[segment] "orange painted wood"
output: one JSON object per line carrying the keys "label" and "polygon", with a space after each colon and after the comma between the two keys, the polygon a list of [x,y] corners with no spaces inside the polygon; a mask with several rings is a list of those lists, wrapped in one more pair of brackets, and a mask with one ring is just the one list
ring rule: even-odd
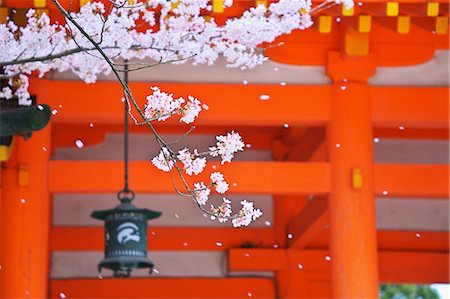
{"label": "orange painted wood", "polygon": [[449,198],[449,170],[448,165],[405,164],[375,164],[374,169],[375,193],[379,196],[383,196],[383,191],[387,191],[389,196],[398,197]]}
{"label": "orange painted wood", "polygon": [[386,252],[379,254],[380,274],[380,279],[384,282],[407,283],[450,283],[449,268],[449,252],[443,253],[411,252]]}
{"label": "orange painted wood", "polygon": [[[327,163],[273,162],[233,162],[222,167],[217,162],[217,169],[224,173],[225,178],[229,178],[230,192],[245,194],[251,193],[268,194],[301,194],[316,193],[321,194],[329,192],[329,169]],[[49,189],[51,193],[82,193],[115,192],[121,188],[123,183],[123,175],[122,162],[118,161],[51,161],[49,176],[50,176]],[[132,161],[129,166],[130,176],[130,187],[136,192],[149,192],[172,193],[174,189],[169,174],[161,172],[149,162],[142,162]],[[195,178],[195,182],[203,180],[209,183],[209,172]],[[207,169],[211,169],[212,162]]]}
{"label": "orange painted wood", "polygon": [[[328,208],[330,223],[330,251],[333,261],[331,270],[333,298],[377,298],[379,290],[378,268],[377,259],[376,216],[374,193],[373,143],[371,117],[370,96],[368,85],[359,81],[351,82],[352,78],[362,80],[363,75],[370,75],[373,67],[371,57],[364,59],[358,59],[360,63],[367,62],[367,68],[364,72],[357,68],[352,68],[354,62],[347,64],[346,60],[335,55],[329,56],[337,61],[327,70],[334,73],[333,78],[349,78],[346,89],[342,91],[340,84],[335,83],[334,88],[331,118],[328,128],[327,142],[330,160],[331,178],[331,187],[328,202]],[[355,169],[361,170],[362,186],[358,188],[352,188],[352,174]]]}
{"label": "orange painted wood", "polygon": [[[269,228],[254,228],[236,229],[229,226],[222,228],[203,228],[197,227],[193,228],[181,227],[148,227],[148,250],[225,250],[251,244],[254,246],[272,247],[275,242],[275,234],[273,230]],[[103,227],[60,227],[51,228],[50,250],[73,251],[83,250],[99,251],[104,249],[104,231]],[[221,247],[216,243],[221,242]]]}
{"label": "orange painted wood", "polygon": [[326,197],[316,197],[308,202],[308,203],[303,209],[289,224],[287,228],[288,233],[292,234],[292,239],[288,240],[288,248],[301,249],[305,248],[312,239],[324,229],[324,225],[328,223],[329,221],[327,209],[328,205]]}
{"label": "orange painted wood", "polygon": [[[449,244],[450,244],[449,233],[445,231],[425,231],[417,230],[413,231],[385,230],[378,230],[377,235],[378,251],[421,251],[444,252],[450,251]],[[329,230],[325,230],[309,243],[309,248],[314,249],[323,249],[328,248],[329,236]],[[416,233],[420,233],[420,237],[417,237]]]}
{"label": "orange painted wood", "polygon": [[[157,83],[161,90],[173,93],[175,97],[193,95],[209,106],[209,110],[202,112],[195,125],[274,126],[282,128],[283,124],[288,123],[292,126],[306,124],[323,124],[329,119],[329,106],[330,90],[329,86],[312,86],[298,85],[294,86],[266,85],[210,84],[162,83]],[[91,85],[76,81],[52,81],[33,78],[31,92],[36,94],[45,93],[45,101],[53,108],[57,108],[59,112],[53,120],[56,123],[75,123],[79,122],[112,123],[123,123],[123,113],[122,92],[119,84],[115,82],[100,82]],[[144,83],[131,83],[130,87],[137,102],[143,107],[145,101],[145,97],[149,95],[152,84]],[[259,100],[262,94],[270,94],[270,100],[265,101]],[[167,124],[177,124],[178,120],[169,120]],[[60,104],[63,108],[58,108]]]}
{"label": "orange painted wood", "polygon": [[281,249],[262,249],[243,248],[239,249],[230,249],[228,252],[228,267],[229,271],[278,271],[287,269],[290,267],[290,263],[287,250]]}
{"label": "orange painted wood", "polygon": [[51,280],[51,287],[50,298],[55,299],[60,299],[60,293],[64,293],[69,298],[77,299],[123,298],[137,299],[146,298],[165,298],[169,299],[180,298],[221,298],[225,299],[234,298],[275,298],[275,289],[273,280],[266,278],[156,278],[108,279],[101,279]]}
{"label": "orange painted wood", "polygon": [[[160,87],[178,96],[194,95],[207,104],[211,109],[202,112],[195,124],[200,125],[243,126],[274,126],[281,127],[286,123],[292,125],[314,125],[323,124],[329,121],[329,104],[331,93],[329,86],[318,86],[290,85],[286,86],[270,85],[203,84],[161,83]],[[120,86],[114,82],[98,82],[94,86],[75,81],[52,81],[41,79],[31,79],[31,92],[36,94],[52,107],[57,109],[58,113],[51,121],[56,124],[65,123],[122,123],[122,108]],[[372,119],[375,126],[395,126],[437,128],[448,128],[449,116],[448,89],[436,87],[385,87],[373,86],[369,88],[372,101]],[[137,100],[143,105],[145,98],[149,93],[149,83],[132,83],[131,87]],[[262,94],[270,94],[271,100],[261,101],[258,97]],[[167,124],[177,125],[177,121],[168,121]],[[72,90],[68,94],[65,90]]]}
{"label": "orange painted wood", "polygon": [[[330,253],[324,250],[295,250],[273,249],[252,249],[233,249],[229,251],[228,258],[228,267],[230,271],[278,271],[282,270],[301,271],[308,273],[309,279],[313,280],[317,279],[324,280],[328,280],[330,268],[334,261],[331,255],[331,262],[325,259]],[[438,282],[445,283],[449,282],[449,254],[438,252],[390,251],[380,251],[378,254],[378,261],[380,272],[380,281],[388,283],[434,283]]]}
{"label": "orange painted wood", "polygon": [[[224,166],[222,170],[226,178],[232,178],[231,185],[236,182],[237,186],[231,186],[230,193],[298,194],[324,194],[329,192],[329,169],[327,163],[273,162],[234,162]],[[404,164],[375,164],[375,193],[379,196],[383,196],[383,191],[388,191],[388,196],[407,197],[425,197],[444,198],[448,197],[448,168],[444,165]],[[122,162],[118,161],[51,161],[49,171],[49,190],[53,193],[83,193],[90,192],[99,193],[114,192],[122,187]],[[142,162],[132,161],[130,165],[130,185],[137,192],[154,192],[169,193],[174,191],[169,175],[159,171],[149,162]],[[200,176],[195,181],[206,180],[207,178]]]}
{"label": "orange painted wood", "polygon": [[[51,129],[48,125],[45,129],[33,133],[33,137],[26,141],[19,137],[14,145],[14,155],[8,163],[2,164],[1,175],[2,192],[1,209],[1,247],[0,298],[25,298],[29,297],[40,298],[46,297],[48,292],[49,258],[49,234],[51,201],[47,186],[48,179],[47,175],[50,144]],[[20,177],[20,168],[30,180],[22,180],[23,185],[19,185]],[[49,149],[44,152],[43,147]]]}
{"label": "orange painted wood", "polygon": [[444,87],[415,87],[411,88],[401,87],[390,87],[370,86],[370,92],[373,114],[372,118],[374,126],[392,126],[396,127],[400,126],[404,126],[406,131],[410,128],[449,128],[449,89]]}

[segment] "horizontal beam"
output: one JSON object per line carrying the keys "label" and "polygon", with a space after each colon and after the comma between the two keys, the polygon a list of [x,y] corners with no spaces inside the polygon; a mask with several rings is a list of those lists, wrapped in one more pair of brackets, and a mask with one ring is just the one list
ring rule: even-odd
{"label": "horizontal beam", "polygon": [[309,201],[307,205],[302,210],[288,225],[287,232],[293,235],[292,239],[288,239],[289,248],[298,249],[302,249],[306,247],[311,240],[324,230],[324,225],[328,223],[328,212],[327,214],[328,203],[327,198],[322,196],[323,197],[317,197]]}
{"label": "horizontal beam", "polygon": [[[328,272],[330,264],[334,261],[331,255],[331,263],[324,258],[329,255],[329,252],[324,250],[294,250],[272,249],[231,249],[228,255],[228,267],[230,271],[272,271],[289,270],[311,272]],[[445,282],[449,281],[449,253],[423,252],[409,252],[387,251],[380,251],[378,255],[380,276],[381,282],[402,283],[424,283]]]}
{"label": "horizontal beam", "polygon": [[[202,228],[198,227],[194,228],[176,227],[148,227],[148,250],[224,250],[237,247],[248,246],[255,246],[272,247],[275,243],[275,234],[273,230],[269,228],[255,228],[239,229],[229,227],[223,228]],[[99,251],[103,250],[104,246],[104,231],[103,227],[60,227],[51,228],[50,249],[56,251],[76,251],[80,250]]]}
{"label": "horizontal beam", "polygon": [[[328,163],[276,162],[234,162],[226,165],[222,169],[217,165],[228,179],[231,186],[230,193],[247,194],[253,193],[266,194],[324,194],[330,191],[329,179],[330,175]],[[449,194],[449,171],[447,165],[403,164],[375,164],[375,195],[380,196],[386,195],[384,191],[388,191],[388,196],[403,197],[446,198]],[[50,161],[49,176],[49,190],[53,193],[102,193],[115,192],[121,188],[123,183],[122,162],[118,161],[55,161]],[[130,165],[130,185],[135,192],[153,193],[170,193],[174,191],[169,175],[158,170],[149,162],[132,161]],[[206,174],[195,178],[195,181],[208,181]]]}
{"label": "horizontal beam", "polygon": [[[204,125],[250,126],[276,126],[281,128],[286,122],[293,126],[311,124],[324,124],[329,118],[329,103],[332,89],[328,86],[306,86],[254,85],[218,84],[157,83],[161,90],[173,93],[175,97],[193,95],[209,106],[209,110],[201,112],[200,116],[195,124],[199,126]],[[123,114],[122,91],[119,84],[112,82],[100,82],[90,85],[77,81],[60,81],[41,80],[34,81],[32,92],[36,93],[39,99],[54,108],[63,105],[54,119],[54,124],[65,123],[123,123]],[[137,102],[143,107],[145,103],[145,99],[151,92],[150,87],[154,84],[144,83],[130,83],[130,87]],[[268,94],[271,99],[263,101],[259,98],[264,94]],[[176,124],[178,121],[167,121],[168,124]]]}
{"label": "horizontal beam", "polygon": [[371,86],[370,91],[372,102],[373,120],[374,126],[386,127],[393,126],[404,126],[407,131],[408,127],[449,128],[449,89],[445,87],[380,87]]}
{"label": "horizontal beam", "polygon": [[375,164],[374,169],[375,194],[379,196],[385,195],[395,197],[412,197],[435,198],[449,198],[449,170],[448,165],[407,164]]}
{"label": "horizontal beam", "polygon": [[[246,246],[256,246],[270,248],[276,243],[275,231],[270,228],[252,228],[238,229],[228,226],[223,228],[187,227],[151,227],[151,221],[148,231],[148,250],[198,250],[202,251],[211,250],[226,250]],[[379,249],[383,251],[449,251],[449,232],[409,231],[396,231],[378,230],[377,235]],[[57,226],[51,228],[50,249],[58,251],[78,251],[82,250],[93,251],[104,250],[104,236],[103,227],[81,226],[77,227],[71,226]],[[326,230],[309,244],[310,248],[319,249],[328,247],[329,238]],[[420,237],[417,237],[416,233],[420,233]]]}
{"label": "horizontal beam", "polygon": [[91,279],[51,280],[50,285],[50,298],[61,298],[61,292],[70,299],[93,298],[137,298],[221,298],[225,299],[232,298],[275,298],[274,280],[266,278],[151,278],[143,279],[139,278],[129,279],[108,279]]}
{"label": "horizontal beam", "polygon": [[[202,125],[249,126],[273,126],[280,127],[287,123],[292,126],[327,124],[330,118],[330,102],[332,98],[331,87],[327,85],[320,86],[294,85],[283,86],[277,85],[199,84],[177,83],[158,83],[161,89],[172,93],[176,96],[194,95],[210,107],[209,111],[203,111],[196,124]],[[53,124],[68,123],[123,123],[123,104],[120,100],[123,94],[118,83],[112,82],[100,82],[90,85],[77,81],[54,81],[42,79],[32,79],[31,92],[38,95],[39,100],[60,111],[53,119]],[[374,126],[389,127],[396,127],[401,125],[406,127],[449,128],[449,116],[448,89],[436,87],[388,87],[370,86]],[[135,99],[143,106],[146,97],[150,92],[150,83],[130,83]],[[261,94],[268,94],[271,98],[266,101],[259,100]],[[176,121],[168,121],[168,124],[176,124]]]}
{"label": "horizontal beam", "polygon": [[[377,237],[378,249],[381,251],[419,251],[442,252],[449,252],[450,236],[448,231],[431,231],[413,230],[409,231],[401,230],[377,230]],[[329,230],[325,230],[309,243],[308,248],[315,249],[319,249],[328,248],[329,240]]]}
{"label": "horizontal beam", "polygon": [[[217,169],[223,172],[230,185],[230,193],[247,194],[251,193],[262,194],[302,194],[317,193],[321,194],[329,192],[329,167],[327,163],[273,162],[234,162],[221,167],[218,163],[210,165],[217,165]],[[49,172],[49,190],[53,193],[98,193],[117,192],[123,185],[123,162],[117,161],[51,161]],[[130,186],[135,192],[154,193],[174,193],[174,188],[169,175],[158,170],[149,162],[142,162],[132,161],[129,166]],[[189,180],[194,182],[203,181],[209,183],[208,172],[204,174]]]}

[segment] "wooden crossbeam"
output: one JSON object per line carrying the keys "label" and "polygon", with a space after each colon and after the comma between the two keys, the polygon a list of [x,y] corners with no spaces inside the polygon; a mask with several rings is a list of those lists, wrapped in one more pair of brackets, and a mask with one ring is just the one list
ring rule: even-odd
{"label": "wooden crossbeam", "polygon": [[133,279],[84,279],[62,280],[53,279],[50,283],[50,298],[61,298],[61,293],[71,299],[94,298],[98,299],[107,298],[165,298],[169,299],[182,298],[221,298],[225,299],[232,298],[275,298],[275,293],[274,280],[267,278],[145,278],[135,278]]}
{"label": "wooden crossbeam", "polygon": [[449,170],[447,165],[408,164],[375,164],[374,169],[375,193],[379,196],[431,198],[449,198]]}
{"label": "wooden crossbeam", "polygon": [[[329,167],[327,163],[275,162],[234,162],[221,168],[220,163],[212,163],[206,167],[210,170],[213,164],[224,174],[225,178],[229,178],[230,192],[244,194],[252,193],[261,194],[308,194],[313,193],[324,194],[329,191]],[[55,193],[101,193],[114,192],[120,189],[123,183],[122,162],[118,161],[51,161],[50,165],[49,178],[49,191]],[[135,192],[146,192],[173,193],[174,188],[169,175],[158,170],[149,162],[132,161],[129,166],[130,176],[130,184]],[[205,172],[193,180],[189,177],[187,179],[193,182],[203,181],[209,183],[209,172]]]}
{"label": "wooden crossbeam", "polygon": [[[272,247],[275,243],[275,232],[270,228],[258,228],[238,229],[232,228],[231,224],[225,228],[185,227],[148,227],[148,250],[201,250],[220,251],[243,246],[253,246]],[[50,249],[58,251],[77,251],[81,250],[100,251],[104,249],[104,234],[103,227],[55,227],[51,228]]]}
{"label": "wooden crossbeam", "polygon": [[[228,267],[230,271],[278,271],[282,270],[303,271],[311,273],[318,272],[328,272],[333,258],[328,251],[322,250],[294,250],[272,249],[231,249],[228,255]],[[449,282],[449,254],[437,252],[419,252],[379,251],[379,263],[380,279],[382,282],[401,283],[424,283]],[[325,259],[326,256],[331,256],[331,262]]]}
{"label": "wooden crossbeam", "polygon": [[419,87],[415,88],[391,87],[377,87],[371,86],[370,89],[372,100],[373,122],[375,126],[398,126],[402,125],[406,127],[437,127],[448,128],[449,124],[449,89],[444,87],[440,88]]}
{"label": "wooden crossbeam", "polygon": [[[148,231],[148,250],[189,250],[212,251],[220,251],[247,246],[271,248],[276,244],[275,231],[271,228],[256,228],[236,229],[229,226],[222,228],[192,227],[151,227],[151,221]],[[393,231],[379,230],[377,234],[379,249],[386,251],[448,251],[449,245],[449,232],[427,232],[420,231],[421,237],[417,238],[416,231]],[[76,227],[57,226],[50,229],[50,250],[57,251],[102,251],[104,247],[104,236],[103,227],[82,226]],[[311,242],[311,248],[327,248],[329,238],[326,230],[320,236]]]}
{"label": "wooden crossbeam", "polygon": [[311,127],[306,130],[303,136],[297,139],[296,142],[297,143],[291,152],[287,155],[287,160],[292,161],[308,161],[314,154],[318,149],[324,142],[325,136],[325,127]]}
{"label": "wooden crossbeam", "polygon": [[[235,162],[225,166],[221,170],[229,181],[231,186],[230,193],[245,194],[298,194],[325,194],[329,192],[329,163],[275,162]],[[447,198],[449,194],[449,173],[447,165],[399,164],[375,164],[375,192],[377,196],[440,198]],[[53,193],[107,193],[115,192],[122,187],[122,162],[118,161],[51,161],[49,171],[49,190]],[[132,161],[130,165],[130,184],[136,192],[158,193],[170,193],[174,191],[169,175],[159,171],[148,162]],[[203,181],[208,182],[207,174],[196,177],[195,181]]]}
{"label": "wooden crossbeam", "polygon": [[[178,96],[194,95],[210,106],[210,110],[203,111],[197,125],[258,126],[272,126],[281,127],[286,123],[293,126],[326,124],[329,120],[329,110],[331,98],[331,90],[329,86],[318,86],[290,85],[286,86],[270,85],[205,84],[161,83],[160,88],[171,92]],[[52,121],[55,126],[61,123],[122,123],[123,104],[120,100],[122,96],[120,86],[113,82],[99,82],[94,85],[89,85],[76,81],[53,81],[32,79],[31,92],[36,94],[52,107],[60,110]],[[373,125],[386,127],[402,125],[408,127],[449,128],[448,104],[449,92],[447,88],[431,87],[387,87],[371,86]],[[134,96],[142,106],[145,98],[149,93],[149,83],[131,83]],[[270,94],[270,101],[260,101],[260,94]],[[168,121],[170,125],[177,124],[177,121]]]}
{"label": "wooden crossbeam", "polygon": [[[398,230],[377,230],[377,239],[378,249],[381,251],[419,251],[442,252],[449,252],[449,231],[428,231],[416,230],[412,231]],[[309,243],[308,248],[315,249],[319,249],[328,248],[329,238],[329,230],[325,229]]]}
{"label": "wooden crossbeam", "polygon": [[293,236],[288,241],[289,248],[301,249],[305,248],[310,240],[317,236],[318,233],[324,230],[324,225],[328,223],[327,204],[327,197],[316,197],[307,204],[305,208],[288,224],[287,232]]}
{"label": "wooden crossbeam", "polygon": [[[329,118],[329,103],[331,96],[331,89],[327,86],[293,86],[268,85],[215,84],[159,83],[158,85],[162,90],[173,93],[175,97],[193,95],[209,106],[209,110],[201,112],[201,117],[196,121],[196,125],[259,126],[274,126],[282,128],[285,123],[295,126],[305,124],[324,124]],[[121,123],[123,119],[122,89],[114,82],[98,82],[94,85],[88,85],[78,81],[65,81],[33,80],[31,92],[36,94],[52,107],[59,110],[58,116],[53,118],[53,124],[66,123]],[[130,83],[135,99],[144,107],[145,97],[150,94],[150,83]],[[178,120],[173,119],[165,122],[170,125],[179,124]],[[268,94],[271,99],[263,101],[259,98],[264,94]],[[66,90],[72,90],[68,94]],[[63,108],[58,108],[60,104]]]}

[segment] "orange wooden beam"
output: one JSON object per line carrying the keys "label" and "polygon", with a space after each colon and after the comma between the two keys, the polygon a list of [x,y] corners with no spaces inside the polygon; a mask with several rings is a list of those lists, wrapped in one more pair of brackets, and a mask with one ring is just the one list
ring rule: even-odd
{"label": "orange wooden beam", "polygon": [[374,186],[376,195],[381,196],[404,197],[445,198],[449,198],[449,170],[448,165],[405,164],[375,164],[374,175]]}
{"label": "orange wooden beam", "polygon": [[287,232],[293,236],[288,241],[289,248],[302,249],[306,247],[309,241],[313,239],[316,235],[324,229],[324,225],[328,223],[328,217],[327,210],[328,206],[326,197],[316,197],[309,202],[304,209],[288,224]]}
{"label": "orange wooden beam", "polygon": [[[229,226],[224,228],[203,228],[197,227],[193,228],[181,227],[150,227],[148,229],[148,250],[225,250],[246,245],[272,247],[275,243],[275,234],[273,230],[269,228],[258,228],[236,229]],[[99,251],[104,249],[104,228],[100,227],[54,227],[51,229],[50,250],[71,251],[86,250]]]}
{"label": "orange wooden beam", "polygon": [[[204,103],[208,105],[210,109],[202,112],[195,125],[221,125],[276,126],[281,128],[286,122],[291,125],[312,124],[323,124],[329,119],[329,110],[330,88],[326,86],[312,86],[248,85],[224,84],[157,83],[162,90],[172,93],[177,97],[191,95],[197,97]],[[58,115],[52,119],[56,123],[87,123],[91,122],[102,123],[121,123],[123,119],[123,104],[121,100],[123,92],[117,82],[100,82],[90,85],[77,81],[54,81],[38,79],[33,79],[31,83],[31,92],[38,95],[43,101],[59,111]],[[151,92],[150,87],[155,84],[143,83],[131,83],[130,87],[136,100],[143,108],[146,98]],[[271,98],[265,101],[260,99],[261,94],[268,94]],[[169,120],[167,124],[177,124],[177,120]]]}
{"label": "orange wooden beam", "polygon": [[[378,251],[420,251],[443,252],[448,252],[450,243],[449,232],[445,231],[428,231],[414,230],[410,231],[398,230],[378,230],[377,235]],[[329,230],[325,230],[309,243],[309,248],[314,249],[324,249],[328,248],[329,238]]]}
{"label": "orange wooden beam", "polygon": [[48,161],[50,157],[50,152],[42,150],[43,147],[50,149],[51,137],[51,127],[47,125],[45,129],[33,133],[33,137],[29,140],[17,139],[14,145],[14,153],[10,161],[1,164],[1,179],[2,191],[0,203],[1,207],[0,224],[1,229],[0,240],[1,247],[0,266],[0,298],[43,298],[47,296],[48,290],[48,279],[50,262],[49,241],[49,234],[51,207],[51,198],[47,188]]}
{"label": "orange wooden beam", "polygon": [[[231,186],[230,192],[244,194],[252,193],[269,194],[324,194],[329,192],[329,167],[327,163],[273,162],[234,162],[223,167],[222,171],[231,184],[237,183]],[[424,197],[445,198],[449,196],[448,183],[449,172],[446,165],[398,164],[375,164],[375,194],[382,197],[384,191],[388,191],[388,196],[405,197]],[[58,193],[115,192],[122,187],[122,169],[120,161],[51,161],[49,172],[49,190],[53,193]],[[130,162],[130,186],[137,192],[152,192],[169,193],[174,191],[169,175],[161,172],[152,166],[150,162],[135,162]],[[206,176],[198,176],[195,181],[208,180]]]}
{"label": "orange wooden beam", "polygon": [[[331,255],[331,261],[327,261],[324,257],[329,256],[329,252],[324,250],[295,250],[273,249],[245,249],[241,248],[230,250],[228,256],[228,267],[230,271],[278,271],[282,270],[303,271],[311,274],[315,272],[328,272],[330,264],[334,263]],[[380,251],[378,254],[378,261],[381,281],[393,283],[433,283],[440,282],[444,283],[449,281],[449,254],[437,252],[414,252]],[[327,277],[325,273],[321,274],[314,273],[315,276]]]}
{"label": "orange wooden beam", "polygon": [[406,130],[410,127],[449,128],[449,89],[445,87],[388,87],[372,86],[369,87],[372,100],[372,118],[374,126],[384,127],[391,126],[404,126]]}
{"label": "orange wooden beam", "polygon": [[[281,127],[287,122],[290,126],[303,125],[320,125],[329,121],[331,90],[329,86],[315,86],[293,85],[284,86],[272,85],[203,84],[169,83],[159,83],[160,88],[179,96],[194,95],[207,104],[211,109],[202,112],[196,123],[197,125],[258,126],[274,126]],[[42,79],[32,79],[30,91],[52,107],[59,111],[52,121],[56,124],[63,123],[121,123],[123,119],[122,112],[124,104],[120,101],[122,94],[119,84],[112,82],[100,82],[90,85],[76,81],[53,81]],[[375,126],[393,126],[443,128],[449,128],[449,116],[448,89],[436,87],[388,87],[370,86],[370,94],[372,101],[372,119]],[[142,105],[150,91],[148,83],[132,83],[131,88],[136,99]],[[270,94],[270,100],[264,102],[259,99],[261,94]],[[177,121],[168,121],[167,124],[177,124]]]}
{"label": "orange wooden beam", "polygon": [[107,279],[105,278],[101,280],[97,279],[51,280],[51,287],[50,298],[55,299],[60,299],[62,292],[67,298],[78,299],[84,298],[88,299],[95,298],[99,299],[104,298],[171,298],[221,298],[225,299],[232,298],[275,298],[275,289],[273,280],[268,278],[154,278],[114,279]]}
{"label": "orange wooden beam", "polygon": [[[282,163],[272,162],[233,162],[222,167],[217,163],[210,163],[217,166],[217,170],[222,171],[230,186],[230,192],[245,194],[251,193],[268,194],[305,194],[314,193],[323,194],[329,191],[329,168],[327,163],[311,163],[289,162]],[[51,161],[49,175],[50,176],[49,189],[51,193],[84,193],[115,192],[120,189],[123,183],[123,175],[122,162],[118,161]],[[169,175],[158,170],[149,162],[140,162],[134,161],[129,164],[130,178],[130,187],[137,192],[155,192],[166,193],[175,192]],[[202,181],[209,182],[209,172],[195,178],[195,182]]]}
{"label": "orange wooden beam", "polygon": [[293,150],[288,154],[287,160],[292,161],[309,161],[310,159],[323,143],[325,138],[325,131],[324,127],[309,127],[303,136],[297,140],[297,143]]}

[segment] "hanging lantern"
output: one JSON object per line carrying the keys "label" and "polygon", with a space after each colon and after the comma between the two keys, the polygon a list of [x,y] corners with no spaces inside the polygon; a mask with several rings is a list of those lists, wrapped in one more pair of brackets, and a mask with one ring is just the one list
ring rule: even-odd
{"label": "hanging lantern", "polygon": [[154,265],[147,257],[147,220],[154,219],[160,217],[161,213],[147,209],[140,209],[130,203],[134,196],[133,191],[121,191],[118,195],[121,204],[114,209],[95,211],[91,214],[91,217],[105,221],[105,257],[98,266],[99,273],[104,268],[114,271],[114,277],[129,277],[132,270],[142,268],[148,268],[152,272]]}
{"label": "hanging lantern", "polygon": [[[152,272],[154,265],[147,257],[147,220],[154,219],[160,217],[161,213],[147,209],[139,209],[131,203],[135,196],[134,192],[128,188],[128,109],[127,101],[124,102],[124,188],[117,194],[121,204],[114,209],[95,211],[91,214],[91,217],[105,221],[105,258],[99,263],[98,268],[99,272],[104,268],[112,270],[115,277],[129,277],[132,270],[142,268],[149,268],[151,274]],[[128,67],[126,63],[124,67],[125,81],[128,84]]]}

